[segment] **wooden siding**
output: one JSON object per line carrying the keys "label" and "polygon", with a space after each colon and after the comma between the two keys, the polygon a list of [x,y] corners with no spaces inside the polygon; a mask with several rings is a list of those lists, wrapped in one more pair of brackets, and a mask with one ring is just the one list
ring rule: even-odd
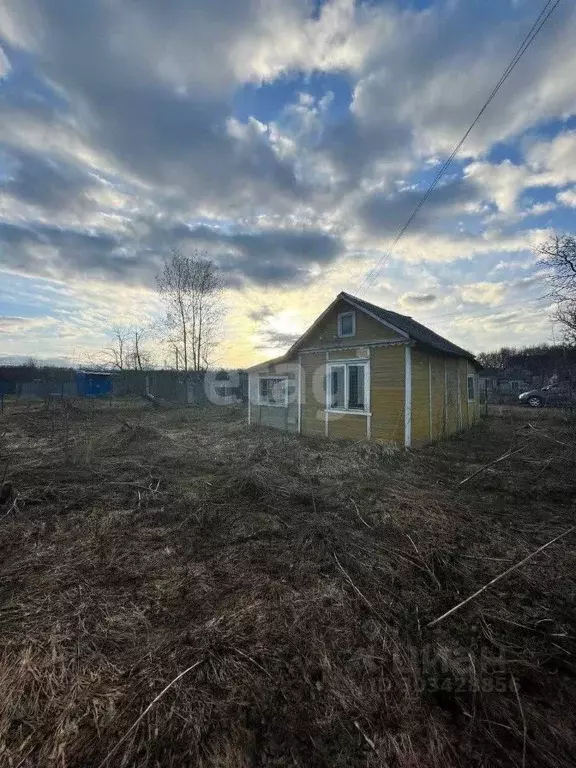
{"label": "wooden siding", "polygon": [[373,439],[395,442],[402,446],[404,442],[404,389],[405,367],[405,345],[397,345],[388,347],[376,347],[371,350],[371,435]]}
{"label": "wooden siding", "polygon": [[458,369],[458,358],[445,357],[446,397],[446,434],[451,435],[458,431],[458,379],[457,375]]}
{"label": "wooden siding", "polygon": [[[473,365],[471,365],[469,361],[466,361],[467,368],[466,371],[466,381],[465,385],[466,389],[466,404],[468,420],[468,425],[471,426],[479,421],[480,417],[480,400],[479,379],[479,375]],[[475,400],[472,402],[468,402],[467,395],[467,375],[474,375],[475,379]]]}
{"label": "wooden siding", "polygon": [[[340,300],[326,316],[319,325],[304,341],[302,349],[322,347],[336,345],[349,348],[351,343],[364,341],[385,340],[391,340],[400,338],[396,332],[347,303],[345,300]],[[338,338],[338,314],[348,311],[355,311],[356,334],[352,337]]]}
{"label": "wooden siding", "polygon": [[[405,343],[384,346],[347,346],[342,349],[303,353],[291,362],[268,365],[250,374],[251,423],[274,427],[291,432],[298,432],[298,380],[301,387],[300,431],[305,435],[320,437],[326,436],[359,440],[368,438],[404,445],[405,415]],[[480,419],[480,408],[477,371],[468,360],[431,352],[416,345],[410,347],[412,379],[411,384],[411,446],[417,447],[431,441],[438,440],[474,425]],[[325,413],[325,381],[327,361],[356,358],[370,361],[370,417],[357,414]],[[267,373],[271,375],[287,375],[289,379],[289,407],[258,406],[258,377]],[[468,402],[467,374],[474,374],[476,383],[476,396],[474,402]]]}
{"label": "wooden siding", "polygon": [[367,416],[363,415],[349,414],[343,414],[328,412],[328,433],[330,437],[354,439],[359,440],[367,438]]}
{"label": "wooden siding", "polygon": [[[254,425],[267,426],[290,432],[298,432],[298,394],[297,390],[298,376],[297,363],[283,363],[275,365],[266,366],[256,372],[252,372],[249,377],[250,417],[250,423]],[[259,378],[268,375],[272,376],[277,375],[288,376],[288,407],[265,405],[259,405]]]}
{"label": "wooden siding", "polygon": [[328,350],[328,359],[331,361],[335,360],[360,358],[361,359],[368,359],[370,355],[370,348],[365,346],[358,346],[354,347],[348,347],[335,350]]}
{"label": "wooden siding", "polygon": [[429,365],[430,355],[415,348],[411,349],[412,365],[412,438],[411,442],[412,446],[421,445],[431,440],[430,429]]}
{"label": "wooden siding", "polygon": [[326,367],[326,352],[301,354],[301,375],[302,401],[301,430],[302,434],[312,436],[325,436],[325,408],[324,379]]}

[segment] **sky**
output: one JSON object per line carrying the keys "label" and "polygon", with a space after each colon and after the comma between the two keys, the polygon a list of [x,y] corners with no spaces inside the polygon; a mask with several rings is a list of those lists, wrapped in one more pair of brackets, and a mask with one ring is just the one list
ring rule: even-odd
{"label": "sky", "polygon": [[[222,271],[226,314],[214,365],[247,366],[282,353],[342,290],[415,318],[474,353],[503,346],[555,341],[535,248],[554,232],[574,232],[576,205],[576,4],[562,1],[474,129],[448,171],[396,248],[389,253],[390,242],[479,110],[545,3],[541,0],[396,0],[373,2],[299,0],[0,0],[0,360],[98,362],[114,323],[145,325],[161,315],[154,279],[171,248],[205,253]],[[167,350],[153,346],[157,362],[163,365]]]}

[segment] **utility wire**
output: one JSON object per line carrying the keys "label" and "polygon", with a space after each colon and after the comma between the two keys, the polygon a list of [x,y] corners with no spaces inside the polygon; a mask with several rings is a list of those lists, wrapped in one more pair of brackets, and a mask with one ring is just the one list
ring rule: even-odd
{"label": "utility wire", "polygon": [[414,209],[393,240],[387,251],[383,255],[375,266],[369,271],[360,284],[357,292],[361,292],[374,280],[381,268],[403,236],[434,189],[475,126],[506,80],[515,68],[526,51],[561,1],[557,0],[549,9],[552,0],[548,0],[507,67],[477,115],[438,172],[430,185],[417,204]]}

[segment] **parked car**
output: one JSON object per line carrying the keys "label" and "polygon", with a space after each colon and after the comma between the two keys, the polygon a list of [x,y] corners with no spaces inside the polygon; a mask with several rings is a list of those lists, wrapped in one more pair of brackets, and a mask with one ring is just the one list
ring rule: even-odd
{"label": "parked car", "polygon": [[576,406],[576,390],[568,383],[556,383],[544,387],[540,389],[536,389],[521,393],[519,397],[520,404],[532,407],[553,406],[561,407]]}

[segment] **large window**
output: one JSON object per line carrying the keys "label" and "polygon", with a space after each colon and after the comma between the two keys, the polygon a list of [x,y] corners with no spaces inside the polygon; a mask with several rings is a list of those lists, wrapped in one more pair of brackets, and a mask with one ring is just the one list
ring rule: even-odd
{"label": "large window", "polygon": [[264,405],[286,407],[288,404],[288,392],[287,377],[276,376],[272,377],[259,377],[258,401],[259,405]]}
{"label": "large window", "polygon": [[468,401],[475,401],[475,394],[476,390],[475,383],[475,378],[474,374],[469,374],[467,378],[468,397]]}
{"label": "large window", "polygon": [[338,314],[338,337],[350,337],[355,335],[355,315],[354,311]]}
{"label": "large window", "polygon": [[327,377],[327,409],[332,410],[339,410],[357,412],[364,412],[368,411],[369,376],[367,363],[345,362],[328,364]]}

